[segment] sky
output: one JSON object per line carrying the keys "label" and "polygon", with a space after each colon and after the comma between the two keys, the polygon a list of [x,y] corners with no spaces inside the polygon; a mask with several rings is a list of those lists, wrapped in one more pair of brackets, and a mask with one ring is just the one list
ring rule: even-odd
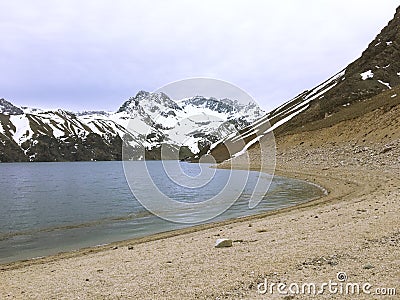
{"label": "sky", "polygon": [[4,98],[16,105],[51,109],[60,108],[76,111],[89,110],[116,111],[123,102],[141,90],[154,91],[171,82],[194,77],[208,77],[226,81],[247,92],[263,108],[268,111],[332,76],[358,57],[367,46],[393,16],[400,2],[389,0],[380,1],[372,0],[262,0],[237,1],[233,0],[204,1],[158,0],[139,1],[133,0],[12,0],[0,0],[0,38],[0,98]]}

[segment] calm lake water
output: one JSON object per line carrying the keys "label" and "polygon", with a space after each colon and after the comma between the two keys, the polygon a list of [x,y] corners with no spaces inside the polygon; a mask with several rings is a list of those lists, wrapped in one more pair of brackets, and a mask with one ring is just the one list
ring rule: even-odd
{"label": "calm lake water", "polygon": [[[138,237],[185,227],[190,225],[168,222],[148,212],[134,197],[125,178],[122,162],[70,162],[66,163],[20,163],[0,164],[0,264],[23,259],[31,258]],[[294,205],[321,196],[323,191],[316,186],[300,181],[275,176],[268,192],[257,207],[249,210],[248,201],[259,176],[269,176],[255,172],[250,172],[249,180],[239,199],[224,213],[208,222],[245,216]],[[217,170],[211,183],[199,191],[188,188],[177,187],[162,176],[155,176],[156,183],[164,193],[179,201],[201,201],[215,195],[229,176],[230,170]],[[200,171],[198,164],[181,163],[182,169],[190,175]],[[148,164],[155,174],[162,163],[154,161]],[[189,217],[182,214],[182,219]],[[235,172],[247,172],[235,170]],[[140,164],[144,162],[133,162]]]}

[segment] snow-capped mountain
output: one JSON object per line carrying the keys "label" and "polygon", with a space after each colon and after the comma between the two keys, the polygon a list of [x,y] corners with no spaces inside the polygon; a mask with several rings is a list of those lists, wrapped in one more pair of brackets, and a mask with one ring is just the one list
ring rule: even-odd
{"label": "snow-capped mountain", "polygon": [[[141,91],[129,99],[115,112],[93,111],[73,113],[63,110],[47,110],[24,107],[19,108],[4,99],[0,99],[0,161],[65,161],[88,160],[120,160],[123,142],[125,147],[146,149],[146,156],[155,159],[159,158],[161,144],[177,149],[181,148],[180,158],[192,156],[232,132],[247,126],[251,123],[265,114],[258,106],[252,103],[245,105],[233,100],[209,98],[199,96],[178,100],[173,100],[163,93],[152,93]],[[133,157],[130,159],[139,159],[142,157]]]}
{"label": "snow-capped mountain", "polygon": [[[147,147],[154,147],[154,142],[165,142],[177,145],[185,145],[190,149],[192,153],[198,153],[200,149],[220,139],[227,134],[238,129],[248,126],[252,122],[265,114],[258,106],[253,103],[243,105],[238,102],[227,99],[218,100],[214,98],[209,98],[198,96],[178,101],[174,101],[163,93],[150,93],[142,91],[134,97],[125,102],[118,111],[112,118],[114,120],[127,120],[122,124],[137,136],[147,135],[146,144]],[[147,141],[150,135],[152,140]]]}
{"label": "snow-capped mountain", "polygon": [[232,156],[241,154],[245,150],[251,147],[273,130],[275,137],[306,131],[311,131],[321,128],[331,126],[337,123],[369,112],[378,107],[372,103],[374,97],[386,92],[390,101],[395,102],[400,99],[396,91],[400,84],[400,7],[398,7],[394,17],[369,45],[359,58],[342,70],[311,90],[307,90],[267,114],[246,128],[242,130],[240,134],[231,134],[212,146],[209,151],[219,162],[231,157],[233,153],[228,153],[224,144],[234,144],[240,137],[245,141],[245,146],[237,147],[237,153]]}

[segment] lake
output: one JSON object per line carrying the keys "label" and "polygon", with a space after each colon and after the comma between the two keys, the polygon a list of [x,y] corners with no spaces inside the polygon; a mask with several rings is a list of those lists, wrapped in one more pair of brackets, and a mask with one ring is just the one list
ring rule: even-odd
{"label": "lake", "polygon": [[[190,226],[192,224],[183,224],[185,220],[189,220],[191,212],[180,213],[179,217],[183,222],[179,223],[167,221],[147,211],[133,195],[126,180],[122,162],[67,162],[63,163],[0,163],[0,263],[49,255],[61,252],[154,234]],[[258,206],[249,210],[248,202],[257,180],[263,176],[267,179],[268,175],[253,171],[249,173],[246,185],[237,201],[226,212],[206,222],[211,222],[250,215],[294,205],[320,196],[324,193],[319,187],[299,180],[290,179],[274,176],[268,192]],[[210,182],[199,189],[177,186],[166,179],[161,170],[162,166],[161,161],[153,161],[147,163],[154,176],[155,182],[162,192],[179,201],[200,202],[215,195],[230,175],[230,170],[213,169],[214,177]],[[179,162],[180,167],[188,174],[197,174],[200,169],[198,164]],[[238,176],[246,171],[234,170]],[[143,164],[146,162],[132,162],[132,164]],[[140,185],[142,192],[147,187]]]}

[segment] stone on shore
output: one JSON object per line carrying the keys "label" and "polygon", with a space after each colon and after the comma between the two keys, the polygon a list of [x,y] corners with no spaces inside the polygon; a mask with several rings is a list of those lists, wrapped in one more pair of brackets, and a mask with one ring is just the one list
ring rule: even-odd
{"label": "stone on shore", "polygon": [[225,239],[217,239],[216,241],[215,248],[221,248],[228,247],[232,247],[232,241],[231,239],[227,239],[223,238]]}

